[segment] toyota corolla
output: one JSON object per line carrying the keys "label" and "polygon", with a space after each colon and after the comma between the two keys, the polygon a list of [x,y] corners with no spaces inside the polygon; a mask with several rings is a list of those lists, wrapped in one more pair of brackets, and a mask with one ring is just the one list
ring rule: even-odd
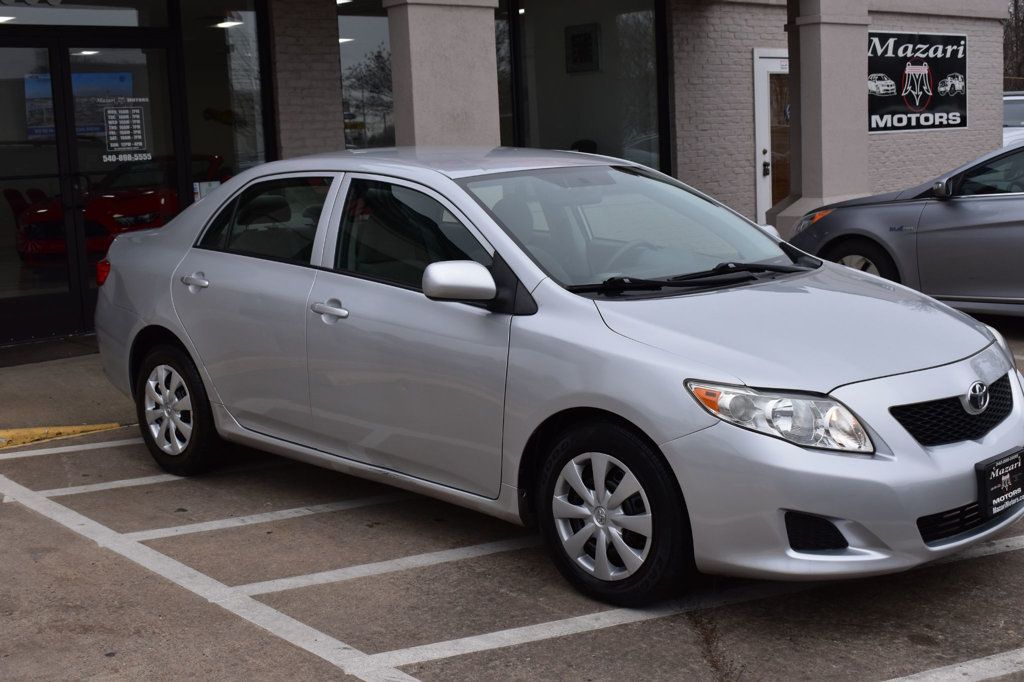
{"label": "toyota corolla", "polygon": [[522,150],[408,149],[326,155],[267,164],[240,174],[180,214],[166,228],[119,235],[98,270],[97,330],[105,369],[114,384],[135,399],[142,434],[156,461],[169,472],[192,475],[212,465],[224,439],[423,493],[518,523],[538,525],[562,574],[583,591],[616,603],[635,604],[684,588],[692,570],[761,578],[816,579],[884,574],[939,559],[998,532],[1024,515],[1022,389],[1007,346],[998,333],[937,301],[891,281],[814,258],[670,177],[629,162],[584,154]]}

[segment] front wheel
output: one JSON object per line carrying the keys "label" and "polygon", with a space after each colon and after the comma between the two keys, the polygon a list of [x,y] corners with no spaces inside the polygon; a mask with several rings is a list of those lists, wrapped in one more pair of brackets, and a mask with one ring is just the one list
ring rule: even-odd
{"label": "front wheel", "polygon": [[694,560],[688,515],[674,474],[657,451],[635,433],[612,423],[597,423],[569,431],[559,440],[542,467],[536,493],[537,512],[548,549],[559,571],[578,589],[597,598],[620,605],[632,606],[650,602],[681,588]]}
{"label": "front wheel", "polygon": [[152,456],[164,470],[177,475],[192,475],[207,469],[213,464],[219,440],[217,436],[207,396],[197,369],[189,357],[177,347],[161,346],[151,351],[143,360],[136,378],[135,399],[140,429],[144,440]]}
{"label": "front wheel", "polygon": [[858,238],[841,242],[827,249],[822,255],[825,258],[855,270],[882,277],[896,282],[900,281],[899,273],[893,260],[883,248],[876,243],[866,239]]}

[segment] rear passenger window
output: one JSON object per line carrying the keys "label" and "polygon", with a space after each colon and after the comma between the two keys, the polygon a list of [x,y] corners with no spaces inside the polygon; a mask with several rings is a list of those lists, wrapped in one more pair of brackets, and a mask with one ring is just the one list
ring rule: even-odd
{"label": "rear passenger window", "polygon": [[361,274],[380,280],[419,289],[426,266],[434,262],[450,260],[474,260],[486,266],[491,265],[491,256],[471,232],[440,203],[424,193],[399,185],[364,179],[352,179],[341,227],[335,265],[338,270]]}
{"label": "rear passenger window", "polygon": [[299,263],[309,263],[318,222],[332,181],[331,177],[290,177],[258,183],[250,187],[223,209],[211,223],[198,246],[254,256]]}

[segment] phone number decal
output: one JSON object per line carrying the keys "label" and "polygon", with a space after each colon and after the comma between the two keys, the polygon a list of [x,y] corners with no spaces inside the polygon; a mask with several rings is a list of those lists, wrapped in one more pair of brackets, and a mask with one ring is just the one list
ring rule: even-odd
{"label": "phone number decal", "polygon": [[152,160],[152,153],[122,153],[120,154],[109,154],[103,155],[102,159],[104,163],[119,162],[146,161]]}

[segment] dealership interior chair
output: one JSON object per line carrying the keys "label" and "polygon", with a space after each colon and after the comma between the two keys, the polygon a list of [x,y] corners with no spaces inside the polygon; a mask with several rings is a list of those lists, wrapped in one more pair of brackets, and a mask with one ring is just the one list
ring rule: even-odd
{"label": "dealership interior chair", "polygon": [[15,219],[28,207],[29,203],[19,191],[11,188],[3,189],[3,194],[10,208]]}

